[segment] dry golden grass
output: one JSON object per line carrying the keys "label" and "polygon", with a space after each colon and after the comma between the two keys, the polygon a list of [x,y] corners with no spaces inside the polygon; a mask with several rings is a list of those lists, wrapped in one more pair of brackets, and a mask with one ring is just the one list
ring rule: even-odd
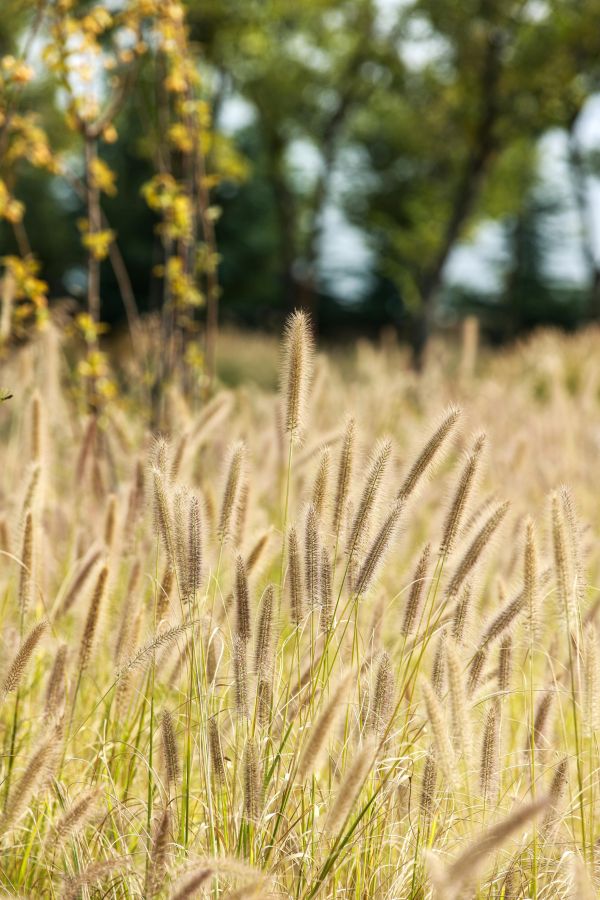
{"label": "dry golden grass", "polygon": [[10,897],[136,897],[446,898],[576,898],[597,895],[600,682],[597,625],[600,516],[596,473],[600,441],[600,333],[593,330],[570,338],[547,332],[512,350],[480,360],[475,374],[441,344],[420,377],[411,374],[400,351],[359,345],[351,363],[312,353],[304,321],[296,316],[286,333],[280,395],[245,384],[192,409],[176,385],[167,388],[161,435],[151,433],[141,373],[129,362],[121,396],[92,419],[73,393],[60,339],[53,330],[5,362],[1,381],[15,396],[0,406],[0,586],[2,629],[0,889]]}

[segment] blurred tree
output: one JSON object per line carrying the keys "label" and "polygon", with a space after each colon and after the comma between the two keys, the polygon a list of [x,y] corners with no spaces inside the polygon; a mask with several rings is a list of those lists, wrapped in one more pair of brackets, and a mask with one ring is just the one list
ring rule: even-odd
{"label": "blurred tree", "polygon": [[[365,72],[384,51],[377,28],[378,5],[372,0],[350,0],[342,5],[336,0],[309,0],[291,6],[287,0],[250,0],[242,6],[234,0],[190,0],[189,19],[193,34],[203,45],[205,55],[218,75],[217,96],[233,92],[249,103],[255,120],[254,139],[258,169],[268,183],[278,235],[278,264],[280,287],[287,304],[314,307],[317,294],[316,274],[325,206],[328,199],[338,151],[343,144],[351,114],[368,103],[373,84]],[[293,156],[298,147],[314,159],[309,171],[299,172]]]}
{"label": "blurred tree", "polygon": [[416,365],[420,365],[447,259],[454,247],[482,215],[517,213],[535,174],[535,141],[550,127],[567,127],[578,116],[587,97],[598,87],[600,72],[600,3],[596,0],[529,3],[522,0],[472,0],[459,4],[442,0],[421,0],[401,8],[395,27],[397,56],[389,78],[355,119],[353,139],[365,154],[364,190],[347,198],[349,214],[365,225],[380,265],[398,284],[413,313],[413,345]]}
{"label": "blurred tree", "polygon": [[444,291],[443,304],[446,309],[462,316],[469,314],[476,314],[490,339],[495,343],[510,341],[542,325],[550,325],[572,331],[585,318],[588,293],[585,287],[558,283],[549,273],[550,256],[561,236],[555,233],[557,217],[561,211],[560,203],[548,195],[540,184],[534,183],[531,189],[527,191],[514,214],[506,216],[503,225],[505,236],[505,265],[498,268],[498,290],[490,290],[486,295],[456,286]]}
{"label": "blurred tree", "polygon": [[[194,305],[219,294],[213,277],[217,259],[225,309],[260,325],[270,311],[300,304],[312,308],[329,330],[348,310],[324,293],[318,275],[325,212],[334,197],[371,245],[374,286],[353,321],[378,323],[383,316],[410,327],[416,363],[420,363],[450,255],[484,217],[525,221],[530,214],[525,204],[536,175],[538,138],[551,128],[560,127],[572,136],[572,170],[590,273],[590,312],[600,307],[600,270],[595,258],[589,202],[589,173],[595,171],[593,158],[576,143],[581,110],[600,80],[600,0],[401,0],[308,0],[292,6],[287,0],[186,0],[190,32],[178,31],[180,41],[194,62],[168,103],[159,86],[175,64],[153,51],[153,40],[146,41],[116,124],[119,140],[102,146],[101,159],[113,174],[118,193],[102,195],[102,210],[116,237],[108,248],[110,264],[101,266],[102,310],[117,318],[128,283],[113,256],[119,252],[138,308],[161,307],[177,286],[185,288],[185,315],[196,328]],[[71,289],[86,262],[73,223],[85,213],[85,198],[43,170],[28,168],[19,171],[19,199],[37,201],[34,216],[26,208],[23,226],[38,252],[52,293]],[[138,194],[157,171],[163,180],[169,173],[190,196],[191,232],[174,240],[184,279],[171,266],[162,282],[155,273],[171,251],[154,232],[158,223],[165,235],[165,194],[155,181],[147,195],[155,209],[146,209]],[[54,115],[50,87],[37,80],[27,88],[29,103],[42,110],[52,149],[76,146],[78,136],[51,132]],[[0,7],[0,40],[6,56],[21,42],[19,16],[36,8],[24,0],[10,0]],[[241,101],[248,114],[233,131],[248,168],[211,124],[208,107],[229,113],[231,101]],[[210,182],[214,200],[207,206],[196,187],[205,181],[191,177],[189,140],[196,134],[209,171],[219,173],[220,183]],[[207,246],[205,228],[217,230],[219,258],[212,251],[195,258],[192,245]],[[18,246],[19,223],[4,222],[0,240],[13,252]],[[190,90],[199,76],[200,90],[195,93],[197,128],[185,127]],[[110,9],[137,8],[139,0],[115,0]],[[512,305],[516,328],[530,314]],[[166,213],[172,217],[181,198],[177,188]],[[76,4],[78,13],[100,5],[90,2]],[[163,17],[171,4],[151,4]]]}

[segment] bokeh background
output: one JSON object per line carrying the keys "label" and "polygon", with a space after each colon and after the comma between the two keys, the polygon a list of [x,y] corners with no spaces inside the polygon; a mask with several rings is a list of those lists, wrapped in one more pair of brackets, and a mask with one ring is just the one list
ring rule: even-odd
{"label": "bokeh background", "polygon": [[[393,332],[411,348],[418,366],[431,331],[453,334],[465,316],[475,315],[487,341],[507,342],[542,324],[572,329],[600,317],[600,0],[283,0],[185,0],[183,26],[194,75],[179,93],[202,103],[204,163],[219,174],[207,182],[218,258],[219,317],[222,325],[278,331],[286,314],[298,305],[309,309],[322,339],[333,342]],[[0,234],[0,254],[35,257],[51,304],[66,298],[85,309],[89,270],[79,224],[86,213],[85,194],[74,188],[75,179],[88,179],[80,130],[72,118],[94,94],[101,110],[113,103],[111,129],[102,133],[95,149],[110,170],[113,182],[101,197],[102,212],[113,231],[139,313],[162,309],[165,251],[157,208],[144,200],[144,189],[160,169],[161,143],[169,132],[171,169],[181,178],[190,154],[185,135],[171,134],[170,108],[178,99],[176,86],[160,97],[171,62],[162,58],[152,2],[109,0],[99,3],[4,0],[0,6],[3,105],[0,174],[9,194],[25,209],[18,225],[4,214]],[[115,334],[126,321],[122,292],[110,260],[100,259],[100,318]],[[40,164],[33,153],[10,154],[17,110],[44,130],[55,165]],[[49,49],[62,19],[76,23],[63,41],[63,69]],[[86,48],[77,44],[77,28],[85,21],[93,39]],[[135,14],[142,23],[134,40],[123,16]],[[202,328],[204,298],[199,295],[193,315]],[[15,79],[15,66],[23,61],[29,68]],[[164,3],[163,12],[181,4]],[[202,247],[202,228],[194,242]]]}

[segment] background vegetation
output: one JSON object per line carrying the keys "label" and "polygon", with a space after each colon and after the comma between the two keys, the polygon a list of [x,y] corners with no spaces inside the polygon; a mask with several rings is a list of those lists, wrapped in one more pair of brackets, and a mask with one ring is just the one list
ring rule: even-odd
{"label": "background vegetation", "polygon": [[[156,4],[134,0],[102,6],[89,2],[8,0],[0,13],[0,50],[2,54],[4,222],[0,240],[5,255],[37,259],[51,299],[70,297],[78,307],[87,305],[90,244],[99,258],[98,313],[112,325],[174,301],[185,307],[186,326],[209,317],[218,297],[224,321],[278,330],[287,311],[299,305],[310,309],[320,333],[333,337],[377,332],[389,324],[411,341],[418,362],[430,328],[476,311],[490,337],[507,340],[543,322],[571,328],[597,318],[600,306],[595,194],[598,132],[593,125],[600,66],[600,8],[597,0],[531,0],[466,2],[370,0],[305,0],[301,4],[217,1]],[[468,263],[452,270],[455,250],[478,235],[480,223],[495,223],[495,268],[483,283],[469,278]],[[560,167],[548,172],[549,141],[560,148]]]}

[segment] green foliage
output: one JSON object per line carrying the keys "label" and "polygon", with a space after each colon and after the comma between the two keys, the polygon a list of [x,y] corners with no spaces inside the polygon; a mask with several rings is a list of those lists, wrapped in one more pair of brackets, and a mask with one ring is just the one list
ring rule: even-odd
{"label": "green foliage", "polygon": [[[163,65],[154,53],[141,52],[115,121],[119,141],[102,143],[99,159],[114,173],[117,194],[101,193],[110,228],[83,237],[88,243],[104,239],[103,253],[115,233],[140,311],[159,307],[172,287],[161,283],[161,239],[202,243],[200,262],[182,250],[189,303],[185,316],[194,322],[207,292],[206,274],[218,264],[225,316],[256,324],[278,318],[288,305],[325,306],[319,270],[324,211],[335,201],[371,247],[374,289],[364,302],[389,308],[387,292],[392,287],[394,322],[407,311],[417,317],[437,304],[447,261],[458,242],[470,239],[485,218],[508,222],[520,216],[537,175],[539,138],[555,127],[572,134],[586,101],[600,83],[600,6],[596,0],[553,0],[546,5],[496,0],[419,0],[382,6],[371,0],[309,0],[292,6],[285,1],[187,0],[186,7],[192,67],[178,66],[174,56]],[[62,277],[85,262],[75,222],[88,216],[81,199],[57,174],[20,163],[14,198],[25,203],[25,223],[53,295],[64,294],[71,283]],[[204,231],[188,226],[195,199],[176,229],[160,210],[145,208],[139,192],[157,171],[170,170],[183,197],[187,157],[195,141],[186,121],[180,91],[187,78],[199,106],[195,107],[215,201],[206,209],[217,230],[218,255],[204,246]],[[77,153],[78,137],[64,128],[64,113],[51,82],[36,80],[22,94],[29,107],[40,112],[53,152]],[[0,47],[11,55],[31,23],[31,11],[14,1],[0,10]],[[108,264],[101,266],[103,315],[113,321],[122,315],[122,302],[114,272]],[[219,131],[220,111],[231,98],[244,103],[249,115],[231,140]],[[517,312],[510,331],[529,318],[530,295],[517,292],[511,305]],[[3,247],[16,251],[9,221],[0,235]],[[588,173],[598,169],[593,149],[582,162]],[[99,38],[110,49],[113,25]],[[159,85],[166,73],[166,101]]]}

